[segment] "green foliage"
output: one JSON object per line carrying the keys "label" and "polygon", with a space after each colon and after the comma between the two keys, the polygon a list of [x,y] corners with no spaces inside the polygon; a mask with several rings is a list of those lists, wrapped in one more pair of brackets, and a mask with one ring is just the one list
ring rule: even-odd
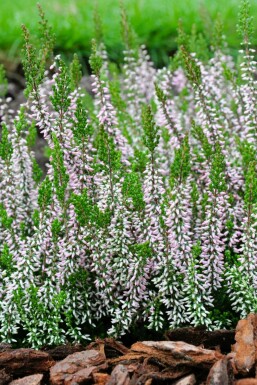
{"label": "green foliage", "polygon": [[9,139],[8,129],[6,125],[7,124],[2,124],[2,134],[0,144],[0,157],[5,161],[9,161],[13,152],[13,147],[11,142]]}
{"label": "green foliage", "polygon": [[36,91],[39,85],[42,81],[44,77],[44,72],[36,49],[31,43],[30,39],[30,35],[28,29],[23,25],[22,27],[24,40],[23,57],[23,65],[25,76],[27,83],[27,87],[25,93],[27,97],[32,91]]}
{"label": "green foliage", "polygon": [[33,158],[32,162],[32,166],[33,180],[37,183],[35,184],[39,184],[42,179],[43,175],[43,171],[42,170],[38,164],[35,158],[34,160]]}
{"label": "green foliage", "polygon": [[99,10],[99,7],[98,0],[96,0],[94,6],[94,12],[93,16],[94,24],[94,38],[95,38],[98,45],[103,42],[104,37],[103,30],[102,22]]}
{"label": "green foliage", "polygon": [[183,64],[189,80],[192,84],[195,87],[199,87],[201,83],[201,73],[200,68],[196,61],[191,55],[187,49],[183,46],[180,47],[180,48],[183,60]]}
{"label": "green foliage", "polygon": [[162,137],[164,141],[164,143],[168,145],[169,139],[170,141],[171,136],[168,129],[165,127],[163,127],[162,132]]}
{"label": "green foliage", "polygon": [[192,246],[192,252],[193,258],[195,262],[197,261],[201,253],[201,251],[202,251],[200,242],[198,241],[197,243]]}
{"label": "green foliage", "polygon": [[198,33],[196,25],[194,24],[191,31],[191,35],[188,37],[189,45],[189,52],[195,53],[199,59],[205,62],[210,58],[210,53],[207,39],[206,38],[202,33]]}
{"label": "green foliage", "polygon": [[19,112],[18,119],[17,118],[14,122],[16,131],[19,136],[23,134],[27,131],[28,127],[28,123],[25,114],[25,107],[21,107]]}
{"label": "green foliage", "polygon": [[245,140],[239,141],[238,139],[238,147],[242,157],[242,160],[245,177],[249,169],[250,164],[255,161],[256,157],[256,150],[253,145],[253,144]]}
{"label": "green foliage", "polygon": [[6,270],[7,275],[11,273],[13,270],[12,260],[12,256],[10,253],[9,248],[7,244],[4,244],[3,247],[0,257],[0,265],[2,269]]}
{"label": "green foliage", "polygon": [[215,153],[213,154],[210,175],[210,181],[211,179],[210,190],[213,192],[219,192],[226,191],[227,185],[226,186],[225,173],[226,166],[225,163],[225,159],[221,149],[219,145],[216,145]]}
{"label": "green foliage", "polygon": [[125,204],[127,199],[132,199],[133,204],[134,208],[138,211],[142,211],[144,209],[145,205],[143,198],[142,184],[141,183],[139,175],[135,172],[132,172],[128,174],[127,173],[124,180],[122,189],[125,200]]}
{"label": "green foliage", "polygon": [[107,209],[104,213],[99,209],[97,205],[93,203],[92,199],[88,195],[86,188],[80,195],[73,194],[71,198],[71,202],[74,206],[77,217],[77,219],[81,226],[88,226],[92,227],[105,228],[108,224],[110,220],[110,214]]}
{"label": "green foliage", "polygon": [[40,29],[39,33],[41,40],[39,49],[32,44],[30,34],[28,28],[24,25],[22,25],[24,44],[22,51],[22,60],[26,81],[26,88],[25,93],[27,97],[31,92],[38,93],[38,88],[44,78],[44,75],[46,64],[52,53],[53,48],[54,44],[54,37],[51,29],[48,24],[48,22],[42,9],[40,5],[38,5],[39,14],[40,18],[39,25],[40,23]]}
{"label": "green foliage", "polygon": [[247,46],[250,42],[251,38],[253,34],[253,18],[250,13],[250,2],[247,0],[243,0],[241,3],[240,11],[239,16],[239,21],[237,27],[237,29],[239,33],[242,37],[244,42]]}
{"label": "green foliage", "polygon": [[51,204],[52,198],[52,183],[49,178],[48,175],[42,182],[39,189],[38,198],[38,202],[40,209],[44,212],[45,209]]}
{"label": "green foliage", "polygon": [[0,207],[0,222],[3,227],[3,228],[7,229],[11,229],[12,224],[13,222],[13,218],[9,217],[5,208],[4,207],[4,206],[1,202]]}
{"label": "green foliage", "polygon": [[192,129],[191,131],[193,136],[201,143],[201,147],[205,156],[206,160],[210,160],[213,153],[212,147],[207,138],[201,126],[197,125],[196,125],[194,121],[192,121]]}
{"label": "green foliage", "polygon": [[165,103],[167,99],[167,97],[165,95],[163,90],[159,87],[157,83],[155,83],[155,89],[156,95],[160,103]]}
{"label": "green foliage", "polygon": [[188,136],[185,136],[179,149],[176,149],[175,152],[174,160],[171,166],[171,177],[170,182],[172,186],[175,182],[179,183],[183,183],[187,179],[191,172],[190,159],[190,149],[188,140]]}
{"label": "green foliage", "polygon": [[40,4],[37,4],[39,14],[40,18],[39,23],[39,28],[41,47],[41,53],[40,51],[41,59],[41,65],[44,66],[51,57],[54,48],[55,42],[55,36],[53,32],[52,28],[49,24],[47,18],[46,20],[45,14]]}
{"label": "green foliage", "polygon": [[58,238],[61,232],[62,228],[62,223],[56,218],[55,218],[52,223],[51,226],[52,237],[54,242],[56,243],[58,240]]}
{"label": "green foliage", "polygon": [[4,97],[7,93],[8,87],[8,82],[6,77],[6,73],[3,65],[1,63],[0,65],[0,97]]}
{"label": "green foliage", "polygon": [[82,66],[79,61],[78,55],[76,54],[74,54],[73,60],[70,65],[70,73],[71,85],[71,89],[73,90],[79,87],[80,82],[82,77]]}
{"label": "green foliage", "polygon": [[92,53],[90,57],[89,61],[92,71],[96,76],[100,76],[101,70],[103,63],[103,62],[102,58],[98,55],[97,50],[97,44],[95,40],[92,40],[92,49],[91,51]]}
{"label": "green foliage", "polygon": [[177,39],[178,47],[182,47],[182,46],[186,48],[187,49],[189,49],[189,37],[185,31],[184,28],[182,19],[179,19],[178,23],[177,34]]}
{"label": "green foliage", "polygon": [[108,173],[111,171],[117,171],[121,169],[121,155],[120,151],[117,150],[112,137],[107,134],[104,130],[102,126],[97,135],[95,143],[95,147],[97,148],[97,152],[99,160],[103,163],[99,164],[99,168],[104,170]]}
{"label": "green foliage", "polygon": [[144,131],[143,141],[145,145],[151,153],[153,153],[159,142],[160,136],[158,133],[159,132],[159,128],[155,123],[153,114],[152,109],[150,105],[144,105],[142,109],[142,123]]}
{"label": "green foliage", "polygon": [[[61,291],[57,293],[51,293],[53,306],[45,307],[40,295],[38,288],[32,285],[27,289],[20,287],[14,292],[14,300],[19,311],[20,316],[25,326],[25,331],[28,335],[28,341],[35,349],[42,345],[43,340],[45,344],[54,345],[64,343],[64,340],[62,336],[61,321],[62,323],[61,311],[65,303],[66,295],[64,291]],[[27,311],[27,301],[29,297],[30,311]],[[40,333],[36,326],[40,321],[41,325]],[[52,333],[45,333],[48,329]]]}
{"label": "green foliage", "polygon": [[143,264],[146,263],[147,260],[152,257],[153,253],[153,251],[149,243],[150,242],[144,242],[146,243],[131,245],[130,247],[131,251],[136,255],[137,255],[138,260]]}
{"label": "green foliage", "polygon": [[[185,31],[190,32],[192,24],[196,24],[198,33],[204,33],[207,27],[210,34],[212,29],[202,21],[202,15],[204,10],[211,20],[215,19],[217,14],[221,13],[224,24],[224,33],[228,39],[228,44],[232,49],[233,55],[240,44],[240,38],[237,33],[231,33],[235,28],[237,21],[237,10],[238,2],[231,0],[220,0],[214,3],[213,0],[205,0],[204,7],[200,6],[200,2],[195,0],[189,0],[185,2],[173,2],[172,6],[165,0],[160,0],[157,4],[156,0],[124,0],[124,4],[133,28],[139,37],[139,41],[145,43],[155,63],[159,66],[169,63],[169,57],[177,48],[176,40],[178,20],[182,18]],[[57,0],[53,3],[49,0],[43,0],[42,5],[56,34],[55,52],[60,52],[66,54],[70,57],[75,51],[79,51],[83,57],[88,57],[90,53],[90,43],[92,38],[96,36],[94,23],[93,23],[95,0],[88,0],[86,8],[83,0],[78,0],[71,4],[70,0]],[[18,57],[21,44],[20,33],[20,25],[23,23],[28,26],[33,35],[40,36],[37,26],[37,11],[34,0],[15,0],[1,3],[0,23],[2,27],[0,31],[0,49],[13,60],[13,56]],[[120,28],[120,18],[118,14],[119,0],[99,0],[99,12],[104,28],[104,39],[109,51],[111,59],[120,62],[122,61],[121,49],[122,45],[122,38]],[[252,14],[256,14],[257,6],[256,1],[250,0]],[[10,16],[12,21],[10,24]]]}
{"label": "green foliage", "polygon": [[129,22],[127,13],[122,0],[120,0],[121,23],[122,36],[124,45],[127,50],[134,50],[138,47],[137,38],[135,32],[132,27],[130,22]]}
{"label": "green foliage", "polygon": [[37,131],[36,127],[35,122],[31,122],[33,123],[29,126],[27,137],[27,146],[31,148],[31,147],[35,146],[36,141],[37,137]]}
{"label": "green foliage", "polygon": [[69,177],[66,171],[66,169],[64,165],[63,153],[59,142],[55,134],[53,137],[54,148],[52,152],[53,163],[54,173],[54,178],[53,185],[54,183],[55,192],[61,204],[64,204],[65,200],[65,195],[66,189],[68,185]]}
{"label": "green foliage", "polygon": [[72,122],[74,123],[72,128],[74,136],[75,139],[78,145],[84,145],[87,141],[90,134],[92,134],[92,128],[90,124],[88,122],[88,114],[83,102],[82,98],[78,98],[75,114],[76,121]]}
{"label": "green foliage", "polygon": [[198,205],[200,196],[200,194],[198,190],[196,182],[192,182],[191,194],[191,198],[193,209],[193,217],[196,218],[198,217],[198,213],[199,209]]}
{"label": "green foliage", "polygon": [[53,87],[53,96],[51,96],[51,101],[55,111],[59,113],[61,119],[63,114],[67,111],[70,105],[70,100],[69,96],[71,92],[71,85],[74,80],[72,78],[72,83],[70,80],[69,72],[67,67],[64,62],[64,61],[59,58],[57,61],[58,69],[59,69],[59,73],[56,79],[56,83]]}
{"label": "green foliage", "polygon": [[253,161],[249,163],[248,170],[246,175],[245,188],[245,193],[244,197],[245,203],[249,209],[252,205],[257,203],[257,176],[256,161]]}
{"label": "green foliage", "polygon": [[240,263],[238,260],[238,256],[234,253],[227,249],[225,252],[226,262],[227,265],[232,266],[234,265],[238,267],[239,269]]}
{"label": "green foliage", "polygon": [[223,23],[221,14],[219,12],[218,16],[215,21],[213,30],[211,42],[212,48],[214,52],[217,51],[224,49],[225,42],[224,41],[224,23]]}
{"label": "green foliage", "polygon": [[146,167],[146,165],[148,161],[147,154],[145,151],[141,151],[137,149],[135,149],[134,156],[134,163],[133,161],[132,167],[133,171],[141,173],[143,173]]}
{"label": "green foliage", "polygon": [[32,219],[33,225],[37,228],[38,228],[40,221],[40,213],[38,209],[35,209],[33,215],[32,214]]}
{"label": "green foliage", "polygon": [[[77,271],[76,271],[70,275],[68,280],[71,285],[75,288],[82,282],[86,282],[86,281],[88,277],[88,272],[84,269],[82,267]],[[66,315],[68,315],[67,312]],[[69,316],[71,315],[70,313]]]}
{"label": "green foliage", "polygon": [[117,116],[122,130],[123,135],[125,136],[130,144],[132,144],[132,139],[127,129],[127,125],[131,123],[132,125],[133,123],[131,117],[128,113],[126,109],[126,103],[124,99],[122,97],[122,91],[120,85],[119,79],[117,74],[111,75],[115,78],[109,82],[109,85],[111,97],[111,101],[117,112]]}
{"label": "green foliage", "polygon": [[[210,31],[204,31],[204,33],[198,31],[196,24],[193,24],[190,35],[186,33],[181,18],[178,24],[178,30],[177,28],[178,35],[177,40],[178,48],[179,48],[175,56],[172,64],[173,70],[180,66],[186,65],[186,67],[191,74],[192,70],[188,68],[191,66],[195,66],[193,69],[196,73],[197,67],[192,61],[192,57],[190,58],[188,54],[191,53],[195,54],[199,59],[205,62],[211,57],[209,46],[209,42],[205,33],[208,33]],[[191,60],[191,64],[189,63]]]}

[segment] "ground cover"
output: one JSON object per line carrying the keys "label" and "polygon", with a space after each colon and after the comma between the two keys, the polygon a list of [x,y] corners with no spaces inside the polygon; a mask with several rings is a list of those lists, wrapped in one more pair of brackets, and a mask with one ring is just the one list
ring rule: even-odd
{"label": "ground cover", "polygon": [[[238,319],[257,309],[256,259],[257,195],[257,146],[256,115],[257,91],[255,51],[252,46],[253,24],[248,2],[243,0],[239,16],[238,28],[242,42],[238,63],[230,56],[220,23],[214,23],[211,51],[198,48],[204,46],[200,35],[188,36],[181,26],[178,35],[179,49],[171,65],[160,70],[154,66],[145,48],[138,44],[125,13],[123,17],[124,57],[122,68],[118,68],[109,62],[99,23],[89,62],[92,72],[88,88],[83,85],[81,66],[76,55],[68,65],[60,56],[53,56],[54,40],[43,11],[39,6],[41,35],[36,47],[28,29],[23,25],[23,66],[26,82],[25,98],[15,111],[9,97],[1,68],[1,84],[0,197],[0,336],[3,343],[36,347],[89,340],[96,336],[117,336],[162,332],[182,325],[204,326],[209,329],[234,326]],[[33,151],[38,131],[48,145],[49,162],[43,176]]]}
{"label": "ground cover", "polygon": [[51,349],[47,347],[41,350],[25,349],[12,349],[9,345],[0,346],[0,385],[71,385],[75,384],[104,385],[257,385],[256,373],[257,363],[256,356],[256,315],[251,314],[245,319],[239,321],[235,330],[218,330],[214,332],[208,332],[202,328],[189,328],[177,329],[180,339],[173,334],[166,335],[166,340],[156,341],[149,340],[133,343],[124,344],[111,338],[95,340],[86,346],[80,345],[62,345]]}
{"label": "ground cover", "polygon": [[[208,0],[204,1],[198,0],[175,1],[171,0],[162,0],[158,1],[150,0],[125,0],[124,3],[134,28],[139,37],[141,43],[145,43],[154,62],[160,65],[168,61],[168,55],[174,52],[177,46],[176,41],[178,20],[182,18],[186,32],[191,30],[192,24],[196,24],[198,31],[210,30],[210,25],[220,12],[224,21],[224,31],[228,38],[228,43],[234,53],[241,43],[236,30],[238,0],[232,0],[226,1],[222,0],[216,1]],[[68,0],[45,0],[41,3],[56,34],[56,49],[65,53],[76,52],[89,58],[91,40],[94,33],[93,18],[94,0],[85,1],[81,0],[72,1]],[[25,23],[35,35],[37,28],[37,13],[36,6],[37,0],[21,0],[2,1],[0,7],[0,49],[5,57],[6,53],[10,57],[17,56],[22,43],[20,25]],[[103,21],[105,42],[112,60],[120,60],[122,46],[118,0],[99,1],[99,10]],[[252,8],[253,14],[257,12],[257,4],[252,0]]]}

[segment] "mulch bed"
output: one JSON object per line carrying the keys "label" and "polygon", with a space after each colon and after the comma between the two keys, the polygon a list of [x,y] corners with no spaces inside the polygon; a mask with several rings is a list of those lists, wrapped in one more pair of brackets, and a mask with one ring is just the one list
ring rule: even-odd
{"label": "mulch bed", "polygon": [[184,328],[168,331],[163,341],[139,341],[126,348],[121,342],[111,339],[98,339],[85,347],[81,345],[66,345],[40,351],[31,349],[12,349],[9,345],[0,344],[0,385],[10,384],[15,385],[80,385],[87,384],[110,385],[156,385],[160,384],[175,385],[252,385],[257,384],[256,370],[257,366],[257,315],[250,314],[245,320],[239,321],[236,330],[220,330],[211,332],[201,328]]}

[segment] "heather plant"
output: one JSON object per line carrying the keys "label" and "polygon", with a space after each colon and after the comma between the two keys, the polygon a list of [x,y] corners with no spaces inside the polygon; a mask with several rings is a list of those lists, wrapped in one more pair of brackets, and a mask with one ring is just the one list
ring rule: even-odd
{"label": "heather plant", "polygon": [[[181,24],[179,28],[180,49],[169,67],[156,70],[144,48],[139,45],[122,6],[122,26],[124,41],[124,63],[120,71],[109,63],[103,40],[99,15],[95,12],[96,38],[92,44],[91,58],[93,103],[80,86],[81,68],[77,55],[69,66],[60,56],[52,58],[53,34],[40,7],[41,49],[37,52],[27,29],[23,26],[24,42],[23,64],[27,83],[26,94],[27,100],[16,115],[9,106],[10,100],[4,96],[5,85],[4,74],[1,98],[0,185],[0,335],[2,341],[27,344],[34,347],[71,341],[76,342],[101,334],[120,336],[139,325],[157,330],[184,325],[203,325],[209,328],[228,327],[239,317],[256,310],[256,255],[257,200],[255,52],[251,45],[252,25],[248,2],[243,0],[238,26],[242,37],[241,59],[238,65],[229,54],[219,19],[216,24],[211,47],[205,56],[194,47],[205,47],[202,37],[194,29],[192,37],[186,35]],[[34,145],[37,129],[44,137],[51,153],[44,177],[35,160]]]}

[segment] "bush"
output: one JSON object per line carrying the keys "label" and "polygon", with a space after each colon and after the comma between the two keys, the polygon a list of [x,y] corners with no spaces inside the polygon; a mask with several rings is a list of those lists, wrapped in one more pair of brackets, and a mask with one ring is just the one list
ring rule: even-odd
{"label": "bush", "polygon": [[[126,46],[121,73],[108,63],[107,56],[100,34],[93,45],[91,58],[93,101],[80,88],[80,65],[76,56],[69,67],[57,56],[49,70],[45,70],[50,59],[53,42],[51,31],[41,9],[42,38],[39,52],[31,43],[28,30],[23,27],[25,41],[23,62],[27,83],[27,101],[14,118],[6,98],[1,98],[2,136],[0,146],[1,186],[0,227],[1,271],[0,332],[2,341],[25,343],[33,347],[81,340],[103,332],[117,337],[141,323],[155,330],[182,325],[204,325],[209,328],[228,327],[235,318],[256,311],[256,282],[257,171],[256,162],[257,134],[255,62],[250,42],[252,29],[248,3],[244,0],[238,27],[242,36],[241,64],[237,67],[227,52],[221,28],[217,28],[210,59],[201,61],[191,49],[192,43],[180,27],[179,38],[181,46],[170,68],[155,70],[143,46],[138,46],[124,13],[123,17],[124,39]],[[33,146],[37,127],[44,136],[51,151],[47,174],[44,178],[34,158]]]}

